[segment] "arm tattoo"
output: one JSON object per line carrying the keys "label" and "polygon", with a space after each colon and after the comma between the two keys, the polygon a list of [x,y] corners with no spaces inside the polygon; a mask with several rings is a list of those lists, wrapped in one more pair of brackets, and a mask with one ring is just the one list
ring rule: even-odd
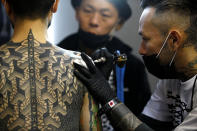
{"label": "arm tattoo", "polygon": [[47,42],[43,43],[38,42],[34,37],[31,29],[26,40],[19,43],[15,43],[11,41],[1,46],[0,47],[0,131],[15,130],[24,130],[39,131],[43,130],[52,131],[60,131],[64,130],[68,131],[79,130],[81,108],[83,104],[83,100],[85,92],[84,86],[74,77],[73,72],[74,68],[73,67],[72,62],[77,59],[80,61],[80,54],[76,52],[69,51],[63,50]]}
{"label": "arm tattoo", "polygon": [[89,121],[90,125],[90,131],[92,131],[93,126],[92,117],[93,113],[92,108],[92,104],[91,97],[88,93],[89,104],[90,116],[90,123]]}
{"label": "arm tattoo", "polygon": [[98,107],[94,100],[93,101],[92,95],[91,97],[88,93],[89,103],[90,117],[90,123],[89,121],[90,125],[90,131],[94,131],[100,128],[101,127],[100,122],[100,121],[97,116],[98,111]]}

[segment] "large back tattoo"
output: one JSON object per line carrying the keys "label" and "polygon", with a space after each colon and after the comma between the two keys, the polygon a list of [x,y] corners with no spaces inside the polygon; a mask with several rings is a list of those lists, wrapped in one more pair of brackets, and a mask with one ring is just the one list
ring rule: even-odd
{"label": "large back tattoo", "polygon": [[80,54],[75,52],[61,50],[61,49],[49,43],[41,43],[34,39],[32,32],[30,31],[27,39],[19,43],[15,43],[11,42],[11,41],[0,47],[0,131],[9,130],[28,130],[35,131],[42,130],[46,131],[50,130],[54,131],[57,130],[59,131],[64,130],[68,131],[72,130],[75,131],[79,130],[79,118],[84,96],[85,91],[83,85],[77,81],[73,74],[73,65],[71,64],[73,60],[78,59]]}

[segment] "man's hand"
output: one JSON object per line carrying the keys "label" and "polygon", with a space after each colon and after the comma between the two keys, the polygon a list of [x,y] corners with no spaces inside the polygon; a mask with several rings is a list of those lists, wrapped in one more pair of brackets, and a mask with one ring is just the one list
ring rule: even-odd
{"label": "man's hand", "polygon": [[82,58],[85,62],[88,67],[88,69],[76,63],[74,63],[74,65],[77,70],[74,71],[74,74],[82,81],[84,85],[86,85],[89,91],[95,99],[103,105],[110,101],[111,100],[116,97],[116,93],[113,91],[112,90],[110,86],[105,78],[98,68],[92,63],[91,59],[89,59],[87,55],[83,53],[81,55]]}
{"label": "man's hand", "polygon": [[94,60],[92,61],[97,60],[101,58],[105,58],[105,61],[101,62],[103,61],[99,62],[95,62],[95,64],[99,69],[105,77],[107,80],[108,80],[113,67],[113,56],[106,48],[102,48],[95,51],[95,52],[91,54],[91,58]]}

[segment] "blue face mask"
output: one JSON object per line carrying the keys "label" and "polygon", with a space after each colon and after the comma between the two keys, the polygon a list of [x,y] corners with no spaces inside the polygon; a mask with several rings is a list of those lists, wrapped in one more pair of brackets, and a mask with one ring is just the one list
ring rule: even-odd
{"label": "blue face mask", "polygon": [[159,61],[159,56],[161,53],[161,52],[166,44],[167,41],[170,35],[170,33],[165,40],[158,54],[154,54],[149,56],[143,56],[143,60],[148,71],[152,74],[160,79],[175,79],[180,77],[182,75],[176,71],[175,67],[173,62],[176,55],[176,51],[174,54],[169,64],[165,65],[161,65]]}

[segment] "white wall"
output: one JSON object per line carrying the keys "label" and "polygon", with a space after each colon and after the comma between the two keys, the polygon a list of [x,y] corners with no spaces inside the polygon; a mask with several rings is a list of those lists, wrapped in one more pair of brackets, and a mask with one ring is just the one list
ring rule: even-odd
{"label": "white wall", "polygon": [[59,5],[58,10],[53,16],[52,22],[50,27],[48,31],[48,40],[53,43],[57,44],[59,42],[65,37],[72,33],[76,32],[78,28],[78,26],[77,22],[75,18],[75,13],[71,5],[70,0],[60,0],[60,1]]}
{"label": "white wall", "polygon": [[[54,14],[53,18],[52,23],[48,31],[48,35],[49,41],[56,44],[62,40],[65,37],[72,33],[76,32],[78,28],[78,25],[75,18],[75,14],[73,9],[70,3],[70,0],[60,0],[59,8],[56,14]],[[139,4],[140,0],[128,0],[129,3],[132,9],[133,14],[131,18],[127,21],[121,30],[115,34],[117,36],[130,46],[133,48],[133,54],[134,54],[141,59],[141,57],[138,53],[138,51],[139,45],[141,40],[138,34],[138,22],[140,17],[141,11]],[[154,89],[157,79],[155,77],[148,73],[148,77],[151,85],[152,90]]]}

